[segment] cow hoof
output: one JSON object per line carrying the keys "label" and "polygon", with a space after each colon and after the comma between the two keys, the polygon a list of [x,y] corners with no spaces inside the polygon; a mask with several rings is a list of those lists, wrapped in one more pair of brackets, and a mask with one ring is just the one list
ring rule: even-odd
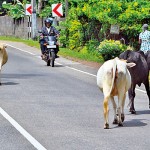
{"label": "cow hoof", "polygon": [[136,111],[132,111],[131,114],[136,114]]}
{"label": "cow hoof", "polygon": [[113,124],[118,124],[118,120],[116,119],[114,119]]}
{"label": "cow hoof", "polygon": [[136,111],[132,109],[131,109],[128,111],[132,113],[130,114],[136,114]]}
{"label": "cow hoof", "polygon": [[1,83],[0,83],[1,86],[3,84]]}
{"label": "cow hoof", "polygon": [[109,129],[109,124],[106,123],[104,126],[104,129]]}
{"label": "cow hoof", "polygon": [[118,123],[118,126],[123,126],[123,124],[122,123]]}
{"label": "cow hoof", "polygon": [[123,123],[125,118],[124,114],[121,114],[121,119]]}

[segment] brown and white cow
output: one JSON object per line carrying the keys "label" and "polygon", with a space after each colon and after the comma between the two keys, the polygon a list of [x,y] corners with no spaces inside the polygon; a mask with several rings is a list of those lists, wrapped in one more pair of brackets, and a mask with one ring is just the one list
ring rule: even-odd
{"label": "brown and white cow", "polygon": [[[8,58],[7,52],[6,49],[6,45],[4,43],[0,43],[0,73],[1,75],[2,66],[7,62]],[[0,78],[0,86],[1,84],[1,76]]]}
{"label": "brown and white cow", "polygon": [[[126,93],[130,87],[131,85],[131,77],[127,67],[131,67],[135,66],[135,63],[126,63],[125,61],[118,59],[120,58],[114,58],[116,59],[109,60],[104,63],[100,68],[98,71],[97,76],[97,84],[101,91],[103,92],[104,96],[103,106],[104,110],[104,118],[105,122],[104,125],[104,129],[109,129],[109,112],[108,103],[110,99],[112,103],[114,111],[114,119],[113,124],[118,124],[118,126],[123,126],[122,122],[124,121],[124,107],[126,95]],[[117,106],[114,99],[114,96],[118,96],[118,108]]]}

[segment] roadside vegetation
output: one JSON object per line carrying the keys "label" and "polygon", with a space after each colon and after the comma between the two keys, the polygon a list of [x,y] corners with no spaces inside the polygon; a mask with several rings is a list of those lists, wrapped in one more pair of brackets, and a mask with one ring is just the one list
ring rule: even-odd
{"label": "roadside vegetation", "polygon": [[[60,47],[59,55],[60,55],[67,58],[72,58],[79,59],[87,61],[98,62],[102,63],[103,62],[103,58],[98,55],[90,54],[82,52],[84,53],[80,53],[76,51],[75,52],[70,50],[71,49],[65,48]],[[23,39],[12,37],[4,36],[0,36],[0,40],[5,41],[21,42],[29,46],[34,47],[40,50],[39,42],[38,41],[34,41],[31,39],[29,40]]]}
{"label": "roadside vegetation", "polygon": [[28,45],[33,47],[40,48],[38,44],[38,41],[28,40],[23,39],[10,36],[0,36],[0,40],[9,41],[17,42],[21,42]]}
{"label": "roadside vegetation", "polygon": [[[129,49],[137,51],[139,50],[138,37],[142,29],[141,28],[144,23],[150,24],[150,4],[149,0],[68,0],[60,0],[59,2],[63,4],[63,11],[66,16],[65,17],[64,21],[59,22],[59,26],[57,26],[61,33],[60,40],[61,46],[60,55],[65,56],[69,56],[82,59],[99,62],[102,62],[115,57],[125,50]],[[24,17],[24,7],[27,3],[31,3],[27,0],[14,0],[14,4],[7,3],[3,3],[3,7],[7,12],[8,15],[15,19],[18,19]],[[51,8],[52,4],[59,3],[55,0],[46,0],[43,4],[41,0],[37,0],[38,11],[37,16],[43,18],[50,17],[52,16],[52,12]],[[39,48],[39,45],[37,41],[29,41],[23,40],[21,41],[31,46],[35,46]],[[119,29],[117,34],[111,31],[112,26],[115,26]],[[68,3],[68,7],[69,8],[65,9],[66,1]],[[19,41],[22,39],[16,39]]]}

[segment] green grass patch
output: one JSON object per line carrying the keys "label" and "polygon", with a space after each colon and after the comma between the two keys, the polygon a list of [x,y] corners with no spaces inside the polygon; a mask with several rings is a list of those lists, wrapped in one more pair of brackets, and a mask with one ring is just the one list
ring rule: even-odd
{"label": "green grass patch", "polygon": [[[66,49],[68,48],[62,48],[60,47],[59,55],[63,56],[64,57],[71,57],[87,61],[98,62],[103,62],[102,56],[101,58],[99,55],[99,57],[93,54],[89,53],[81,53],[77,51]],[[8,36],[0,36],[0,40],[11,41],[17,42],[21,42],[29,46],[38,48],[39,50],[40,48],[40,46],[38,41],[34,41],[31,39],[29,40],[17,38]]]}
{"label": "green grass patch", "polygon": [[29,46],[38,48],[39,49],[40,48],[39,43],[38,41],[34,41],[30,39],[29,40],[23,39],[18,38],[9,36],[0,36],[0,40],[10,41],[17,42],[21,42]]}
{"label": "green grass patch", "polygon": [[66,49],[68,48],[60,48],[59,54],[65,57],[69,57],[67,56],[71,57],[83,60],[88,61],[99,62],[103,62],[103,59],[100,57],[93,55],[90,53],[84,53],[84,54],[77,51]]}

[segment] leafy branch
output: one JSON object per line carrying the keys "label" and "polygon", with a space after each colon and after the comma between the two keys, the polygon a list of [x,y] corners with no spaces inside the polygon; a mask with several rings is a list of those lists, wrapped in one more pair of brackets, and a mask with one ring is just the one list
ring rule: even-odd
{"label": "leafy branch", "polygon": [[7,3],[5,0],[2,4],[2,7],[7,10],[7,14],[13,18],[18,19],[24,17],[25,13],[24,8],[23,2],[22,4],[19,0],[16,0],[15,4]]}

